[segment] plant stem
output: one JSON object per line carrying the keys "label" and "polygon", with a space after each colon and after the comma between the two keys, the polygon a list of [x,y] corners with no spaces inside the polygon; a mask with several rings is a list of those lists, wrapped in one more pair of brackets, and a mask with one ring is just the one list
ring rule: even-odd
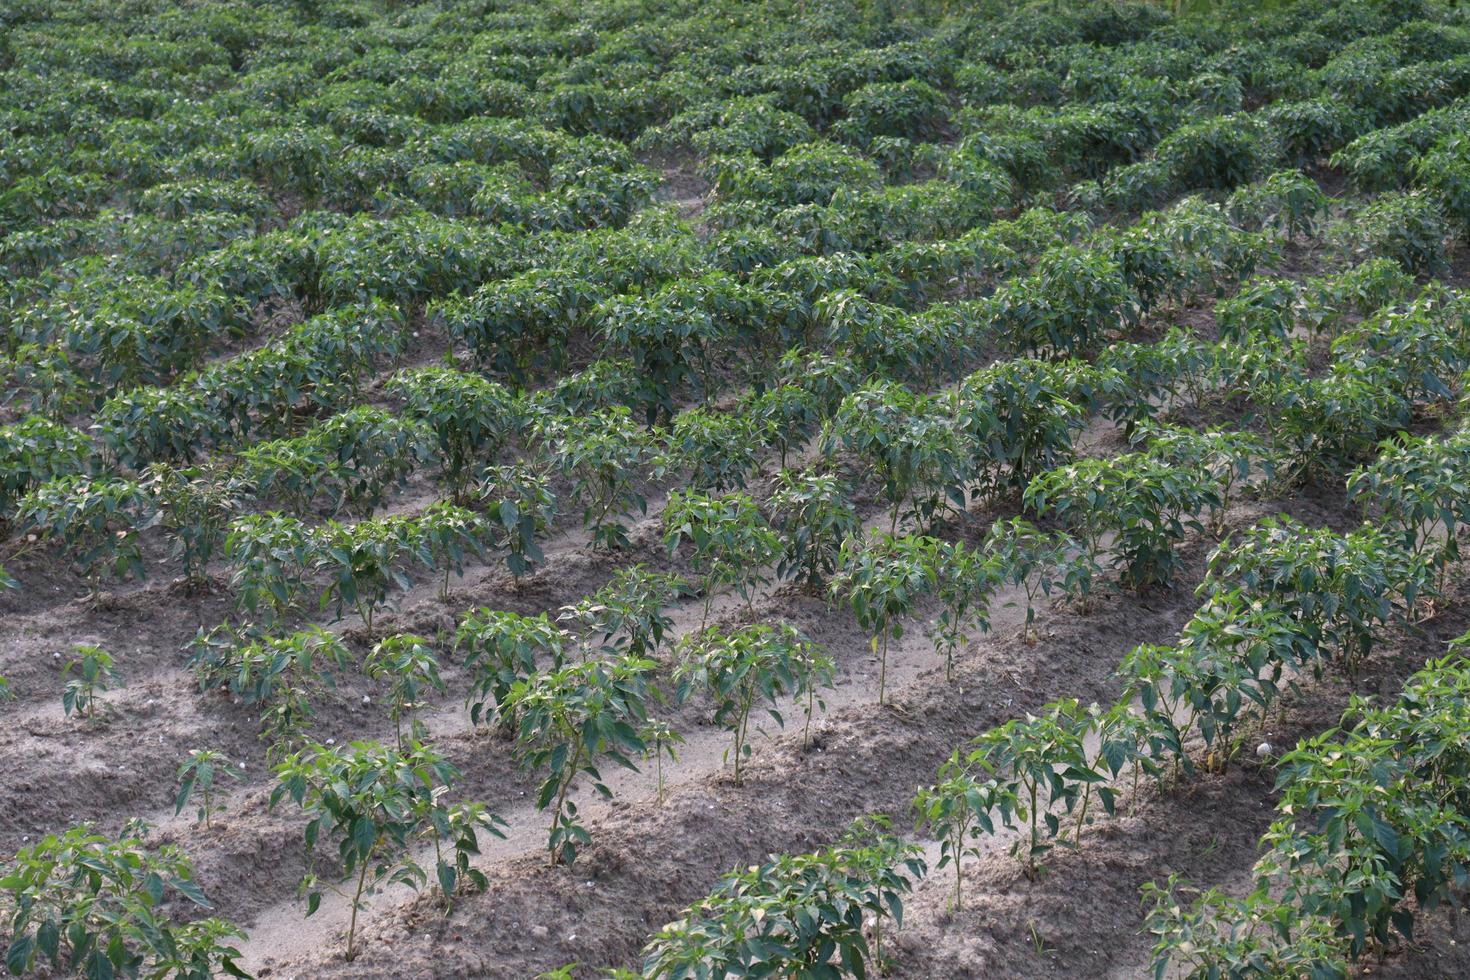
{"label": "plant stem", "polygon": [[881,653],[880,660],[880,671],[879,704],[884,704],[886,683],[886,663],[889,641],[889,630],[885,628],[882,635]]}
{"label": "plant stem", "polygon": [[[556,829],[561,820],[562,809],[571,783],[574,779],[577,772],[583,750],[580,737],[577,741],[577,747],[567,774],[561,784],[553,815],[553,819],[549,835],[549,841],[554,840]],[[560,861],[558,851],[553,844],[548,843],[551,854],[551,864],[554,868]]]}
{"label": "plant stem", "polygon": [[350,963],[355,957],[355,932],[361,896],[364,889],[366,875],[370,865],[371,851],[363,858],[360,867],[356,889],[352,903],[346,958]]}
{"label": "plant stem", "polygon": [[954,894],[955,910],[962,910],[962,890],[961,861],[964,830],[962,826],[955,834],[952,845],[952,852],[954,857],[955,871]]}

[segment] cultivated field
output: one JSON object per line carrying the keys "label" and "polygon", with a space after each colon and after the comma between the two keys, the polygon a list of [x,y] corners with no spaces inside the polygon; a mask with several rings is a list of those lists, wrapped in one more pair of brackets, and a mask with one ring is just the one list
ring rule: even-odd
{"label": "cultivated field", "polygon": [[1470,517],[1470,8],[1416,0],[1202,5],[767,0],[528,2],[512,0],[13,0],[0,10],[0,942],[15,976],[1033,978],[1468,976],[1457,907],[1470,885],[1470,596],[1459,545]]}

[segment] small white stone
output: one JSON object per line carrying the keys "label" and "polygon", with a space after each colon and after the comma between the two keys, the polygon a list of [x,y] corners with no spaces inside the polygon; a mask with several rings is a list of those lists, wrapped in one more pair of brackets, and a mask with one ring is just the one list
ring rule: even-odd
{"label": "small white stone", "polygon": [[1256,749],[1256,754],[1258,758],[1266,758],[1272,753],[1272,747],[1269,742],[1261,742]]}

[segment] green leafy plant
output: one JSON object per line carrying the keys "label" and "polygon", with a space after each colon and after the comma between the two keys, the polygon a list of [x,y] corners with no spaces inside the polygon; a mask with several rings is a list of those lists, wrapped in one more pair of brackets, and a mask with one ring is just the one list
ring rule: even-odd
{"label": "green leafy plant", "polygon": [[980,549],[1003,583],[1020,587],[1024,593],[1026,606],[1021,636],[1030,644],[1039,639],[1034,629],[1036,599],[1059,588],[1067,594],[1087,598],[1097,571],[1096,560],[1064,533],[1042,531],[1025,519],[1018,517],[996,522],[988,531]]}
{"label": "green leafy plant", "polygon": [[344,605],[354,606],[366,631],[371,635],[376,609],[387,604],[393,590],[406,590],[412,584],[402,565],[408,558],[416,558],[432,566],[432,559],[425,550],[428,543],[419,537],[417,522],[410,518],[389,517],[346,524],[330,521],[315,531],[316,565],[328,572],[329,582],[318,603],[322,610],[335,603],[335,614],[340,619]]}
{"label": "green leafy plant", "polygon": [[1204,530],[1195,517],[1203,510],[1222,506],[1212,475],[1201,465],[1183,466],[1141,454],[1126,454],[1104,460],[1084,459],[1041,474],[1026,488],[1025,505],[1043,514],[1049,513],[1068,521],[1077,531],[1088,556],[1098,555],[1103,534],[1110,531],[1114,534],[1109,548],[1128,585],[1141,589],[1150,585],[1170,586],[1180,561],[1176,546],[1187,530]]}
{"label": "green leafy plant", "polygon": [[690,473],[688,487],[718,493],[745,487],[751,474],[758,470],[766,435],[765,428],[756,417],[744,414],[715,412],[699,407],[675,414],[667,434],[666,467],[669,471]]}
{"label": "green leafy plant", "polygon": [[1317,648],[1352,669],[1373,650],[1379,631],[1390,622],[1404,618],[1422,596],[1432,593],[1433,571],[1427,556],[1413,554],[1395,532],[1367,525],[1341,536],[1328,529],[1308,528],[1288,519],[1269,518],[1234,540],[1229,540],[1212,554],[1203,591],[1207,593],[1240,589],[1251,597],[1277,606],[1295,620]]}
{"label": "green leafy plant", "polygon": [[557,466],[572,483],[572,496],[583,504],[583,524],[591,531],[594,547],[617,549],[628,547],[627,529],[620,521],[631,511],[646,512],[648,502],[635,487],[641,469],[652,460],[655,449],[652,437],[634,421],[630,411],[623,405],[580,416],[564,416],[544,421],[540,437],[549,447]]}
{"label": "green leafy plant", "polygon": [[821,679],[811,642],[792,626],[758,624],[726,630],[716,625],[691,637],[673,674],[678,686],[675,696],[683,702],[697,691],[708,692],[714,703],[714,722],[732,731],[734,742],[725,759],[733,764],[734,783],[742,783],[741,763],[751,755],[750,728],[752,711],[761,706],[780,728],[786,723],[778,708],[782,698],[801,698]]}
{"label": "green leafy plant", "polygon": [[939,616],[930,623],[929,630],[936,652],[944,657],[947,680],[952,679],[954,665],[958,654],[969,641],[969,630],[989,631],[989,604],[1003,579],[1003,569],[996,557],[968,549],[963,544],[932,540],[932,544],[925,545],[925,560],[929,566],[930,590],[941,604]]}
{"label": "green leafy plant", "polygon": [[403,398],[410,415],[428,425],[436,439],[445,480],[456,502],[467,503],[476,460],[494,461],[520,419],[512,394],[502,386],[479,376],[445,368],[430,367],[403,372],[388,380],[388,389]]}
{"label": "green leafy plant", "polygon": [[661,806],[665,799],[665,787],[664,756],[672,763],[678,763],[678,746],[685,744],[684,737],[665,722],[651,717],[640,729],[638,736],[645,745],[644,761],[653,760],[655,764],[656,776],[656,803]]}
{"label": "green leafy plant", "polygon": [[364,899],[388,881],[421,890],[429,875],[412,857],[412,848],[419,838],[433,838],[438,856],[435,873],[447,902],[453,895],[465,864],[445,862],[438,845],[450,838],[458,855],[476,854],[479,831],[502,837],[501,822],[482,808],[456,811],[443,803],[440,795],[460,777],[458,771],[435,752],[415,742],[402,752],[369,742],[355,742],[346,747],[332,748],[311,744],[283,759],[275,768],[278,783],[269,797],[272,809],[289,797],[309,818],[304,834],[309,868],[316,845],[324,837],[337,839],[337,856],[348,883],[346,891],[321,881],[309,871],[302,881],[309,916],[319,908],[323,886],[349,898],[352,911],[347,935],[346,960],[355,960],[357,920]]}
{"label": "green leafy plant", "polygon": [[206,980],[220,973],[242,978],[249,976],[239,964],[241,953],[228,942],[246,935],[229,923],[212,917],[181,924],[165,909],[166,898],[174,893],[201,909],[211,907],[194,879],[191,863],[177,847],[150,848],[132,831],[114,841],[83,826],[48,836],[19,851],[0,876],[0,890],[9,909],[10,940],[6,954],[6,966],[13,975],[28,973],[40,963],[81,976],[100,977],[147,975]]}
{"label": "green leafy plant", "polygon": [[337,674],[346,669],[351,657],[341,638],[316,626],[285,635],[265,634],[251,627],[237,628],[225,625],[195,636],[190,663],[199,679],[202,691],[225,686],[243,702],[260,708],[262,736],[268,742],[267,759],[297,747],[315,713],[314,704],[322,691],[335,689]]}
{"label": "green leafy plant", "polygon": [[65,715],[69,716],[75,711],[80,717],[90,720],[95,718],[97,704],[101,694],[120,684],[121,678],[112,655],[101,647],[83,644],[74,648],[78,655],[64,666],[62,676],[68,679],[62,697],[62,704]]}
{"label": "green leafy plant", "polygon": [[920,787],[913,804],[920,828],[930,828],[940,839],[940,857],[936,871],[952,865],[954,869],[953,907],[957,910],[963,907],[963,861],[966,856],[979,856],[981,849],[979,842],[982,836],[996,833],[997,822],[1009,827],[1012,813],[1020,808],[1012,785],[1004,785],[992,777],[979,775],[961,759],[957,750],[939,769],[937,783]]}
{"label": "green leafy plant", "polygon": [[145,577],[138,532],[159,520],[152,496],[142,484],[118,477],[92,479],[80,475],[55,478],[29,491],[18,503],[18,520],[21,526],[61,542],[80,571],[88,578],[93,599],[99,598],[103,572],[120,579]]}
{"label": "green leafy plant", "polygon": [[1086,412],[1062,366],[1033,360],[1019,359],[993,365],[966,378],[957,389],[952,410],[974,460],[971,476],[984,496],[1022,491],[1037,475],[1070,460],[1074,454],[1073,438],[1086,422]]}
{"label": "green leafy plant", "polygon": [[840,446],[852,453],[878,482],[890,512],[890,533],[896,531],[903,504],[907,503],[923,524],[933,519],[946,499],[960,507],[966,503],[962,488],[966,453],[959,432],[940,403],[923,396],[915,396],[899,385],[880,383],[861,388],[843,399],[822,440],[829,457]]}
{"label": "green leafy plant", "polygon": [[242,516],[232,521],[225,542],[226,555],[233,566],[231,585],[236,591],[237,606],[253,615],[261,614],[269,624],[284,620],[299,607],[299,596],[306,586],[310,569],[316,558],[317,541],[303,521],[275,512]]}
{"label": "green leafy plant", "polygon": [[672,492],[663,512],[664,540],[670,555],[675,555],[683,542],[688,541],[693,549],[691,561],[700,580],[703,599],[700,630],[706,625],[714,598],[723,587],[734,587],[750,607],[754,600],[754,588],[764,582],[763,569],[774,562],[781,551],[781,540],[750,496],[742,492],[714,495],[692,490]]}
{"label": "green leafy plant", "polygon": [[[837,844],[810,854],[774,857],[767,863],[727,875],[712,895],[692,905],[680,918],[661,929],[643,950],[642,976],[671,979],[690,976],[728,974],[783,976],[866,975],[870,966],[882,970],[881,922],[891,918],[896,928],[902,924],[903,898],[928,870],[916,847],[891,835],[885,822],[873,817],[856,825]],[[864,925],[870,917],[876,923],[871,943]]]}
{"label": "green leafy plant", "polygon": [[446,688],[440,676],[437,657],[429,641],[422,637],[408,634],[395,634],[377,643],[363,663],[364,674],[375,680],[387,679],[389,686],[388,698],[390,717],[394,721],[396,746],[401,753],[404,747],[402,721],[406,717],[410,720],[410,740],[421,741],[426,737],[423,727],[414,714],[429,691],[445,692]]}
{"label": "green leafy plant", "polygon": [[1149,456],[1182,469],[1192,468],[1204,471],[1218,495],[1218,503],[1211,507],[1213,513],[1212,530],[1217,537],[1223,535],[1228,511],[1234,491],[1258,471],[1267,482],[1275,476],[1275,459],[1263,440],[1253,433],[1217,428],[1201,430],[1153,424],[1139,428],[1135,438],[1144,444]]}
{"label": "green leafy plant", "polygon": [[1055,846],[1054,841],[1073,844],[1057,810],[1059,805],[1069,814],[1083,799],[1085,793],[1095,793],[1109,815],[1114,811],[1115,791],[1105,783],[1102,775],[1088,765],[1085,742],[1091,726],[1090,716],[1074,701],[1053,702],[1042,715],[1013,720],[978,737],[965,760],[968,767],[993,774],[1014,796],[1014,816],[1026,825],[1026,833],[1012,846],[1012,854],[1020,860],[1030,876],[1042,871],[1041,859]]}
{"label": "green leafy plant", "polygon": [[180,765],[177,775],[179,786],[175,801],[175,815],[180,814],[197,792],[201,800],[197,812],[197,821],[203,823],[208,830],[212,825],[212,817],[220,811],[216,803],[216,776],[221,774],[235,781],[242,780],[241,771],[221,752],[207,749],[201,750],[190,750],[187,759]]}
{"label": "green leafy plant", "polygon": [[880,705],[885,699],[887,657],[891,641],[902,638],[904,623],[930,588],[930,572],[921,556],[903,548],[899,538],[880,533],[866,540],[851,537],[842,546],[837,573],[831,579],[829,593],[852,610],[862,628],[870,634],[873,653],[878,656],[880,669],[878,697]]}
{"label": "green leafy plant", "polygon": [[147,486],[157,502],[163,530],[171,542],[173,557],[182,560],[185,572],[184,583],[189,590],[197,592],[208,587],[207,566],[224,544],[230,522],[240,505],[243,496],[242,489],[237,483],[213,470],[195,467],[180,469],[157,462],[144,471]]}
{"label": "green leafy plant", "polygon": [[447,602],[450,574],[463,576],[466,556],[484,557],[486,550],[486,542],[491,539],[492,526],[477,512],[446,502],[438,502],[428,507],[413,519],[409,533],[411,544],[410,551],[431,568],[443,570],[439,585],[439,599]]}
{"label": "green leafy plant", "polygon": [[1446,570],[1458,559],[1460,530],[1470,519],[1470,429],[1439,438],[1402,435],[1382,444],[1376,460],[1350,474],[1346,483],[1349,496],[1365,506],[1377,508],[1391,527],[1402,532],[1405,546],[1414,554],[1428,554],[1441,570],[1441,585]]}
{"label": "green leafy plant", "polygon": [[94,454],[91,442],[84,433],[39,415],[29,415],[12,424],[0,426],[0,520],[8,520],[13,517],[18,503],[29,491],[57,477],[78,475],[87,470]]}
{"label": "green leafy plant", "polygon": [[581,631],[584,658],[595,645],[598,654],[615,656],[625,652],[635,656],[652,656],[662,644],[673,623],[665,611],[679,597],[687,593],[689,585],[681,576],[653,571],[640,564],[621,569],[601,588],[577,603],[563,607],[561,619],[576,626]]}
{"label": "green leafy plant", "polygon": [[529,617],[506,611],[498,611],[482,608],[470,612],[461,620],[455,635],[454,650],[464,657],[464,667],[472,678],[467,703],[473,725],[489,722],[507,723],[513,719],[505,709],[514,685],[536,674],[543,659],[553,671],[564,663],[571,638],[545,614]]}
{"label": "green leafy plant", "polygon": [[551,866],[573,863],[579,848],[590,843],[590,835],[578,821],[578,807],[568,796],[572,783],[583,775],[591,780],[592,790],[609,799],[612,795],[598,769],[604,760],[637,771],[632,758],[647,751],[638,733],[646,719],[650,691],[646,676],[656,667],[652,661],[627,655],[609,662],[593,660],[535,673],[513,684],[503,709],[519,718],[517,757],[525,768],[547,770],[537,796],[537,808],[553,813],[547,841]]}
{"label": "green leafy plant", "polygon": [[784,548],[776,571],[780,577],[801,577],[808,588],[817,588],[836,570],[838,557],[843,542],[857,533],[862,525],[851,502],[851,490],[836,474],[782,469],[776,475],[770,502],[774,525],[781,535]]}
{"label": "green leafy plant", "polygon": [[538,540],[550,526],[556,514],[556,501],[549,487],[547,474],[526,465],[513,464],[505,467],[490,467],[485,470],[478,491],[486,519],[504,535],[498,545],[504,549],[506,564],[517,581],[545,558]]}

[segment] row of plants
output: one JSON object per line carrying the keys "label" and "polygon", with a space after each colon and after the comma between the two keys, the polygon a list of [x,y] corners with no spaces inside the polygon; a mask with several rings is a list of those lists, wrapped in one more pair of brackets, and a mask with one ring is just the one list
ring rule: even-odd
{"label": "row of plants", "polygon": [[[919,825],[939,838],[941,857],[934,870],[953,868],[953,905],[963,905],[964,864],[998,834],[1014,835],[1011,851],[1029,875],[1038,873],[1055,847],[1080,847],[1084,830],[1101,816],[1114,814],[1123,799],[1136,801],[1141,778],[1165,784],[1197,766],[1191,744],[1203,743],[1205,765],[1217,769],[1227,764],[1299,673],[1320,671],[1333,651],[1372,640],[1385,626],[1411,616],[1432,575],[1433,562],[1423,561],[1403,577],[1410,554],[1401,542],[1370,527],[1344,537],[1296,528],[1290,541],[1271,524],[1261,530],[1285,561],[1315,536],[1361,556],[1352,572],[1333,571],[1339,560],[1327,556],[1303,561],[1298,579],[1267,582],[1240,572],[1239,564],[1253,560],[1258,542],[1226,545],[1212,559],[1205,601],[1171,647],[1141,646],[1130,653],[1119,669],[1125,692],[1110,708],[1061,700],[984,734],[941,766],[936,783],[921,787],[913,802]],[[843,876],[848,841],[809,855],[772,858],[771,863],[729,875],[714,892],[652,938],[645,951],[644,975],[688,976],[745,970],[823,968],[854,975],[882,962],[881,921],[890,917],[901,924],[902,896],[929,869],[906,862],[916,845],[892,843],[858,880]],[[1248,905],[1215,893],[1189,911],[1167,892],[1151,919],[1165,970],[1172,955],[1203,976],[1227,963],[1244,966],[1265,950],[1319,951],[1314,944],[1331,930],[1289,927],[1277,912],[1286,904],[1264,880]],[[1304,861],[1301,876],[1329,873],[1332,881],[1362,880],[1375,889],[1380,878],[1354,874],[1331,855],[1357,852],[1332,842],[1343,839],[1312,821],[1292,839],[1315,841],[1321,861]],[[1345,764],[1342,748],[1327,735],[1314,758],[1375,781],[1419,778],[1371,764],[1392,741],[1375,726],[1371,759]],[[873,892],[891,894],[855,931],[843,917],[817,913]],[[1339,945],[1365,933],[1349,917],[1363,906],[1325,880],[1311,895],[1335,895],[1342,913]],[[1290,811],[1298,822],[1331,805],[1312,794]],[[1392,890],[1374,929],[1385,930],[1404,890]],[[1448,887],[1457,851],[1439,849],[1447,864],[1429,873]],[[1291,866],[1302,851],[1288,844],[1274,869]],[[1383,567],[1375,590],[1364,577],[1376,560]],[[1311,755],[1310,746],[1284,757],[1288,763]],[[1362,831],[1367,846],[1378,847],[1374,831]],[[1410,866],[1413,859],[1399,853],[1394,866]],[[1456,709],[1449,704],[1433,716],[1446,718]],[[1334,816],[1347,829],[1353,816]],[[1328,613],[1339,604],[1356,611]]]}
{"label": "row of plants", "polygon": [[1191,898],[1179,877],[1144,887],[1148,929],[1155,939],[1155,976],[1239,976],[1267,973],[1344,977],[1356,972],[1356,962],[1401,940],[1416,940],[1416,926],[1443,906],[1457,904],[1467,866],[1465,775],[1465,698],[1470,679],[1462,652],[1456,650],[1408,679],[1400,696],[1386,706],[1355,697],[1338,728],[1303,741],[1279,759],[1277,818],[1260,841],[1263,854],[1252,870],[1253,888],[1242,897],[1211,888]]}
{"label": "row of plants", "polygon": [[[1125,692],[1108,708],[1063,699],[984,734],[941,766],[936,783],[920,789],[913,804],[919,822],[941,842],[939,868],[954,868],[954,906],[963,905],[963,865],[999,833],[1015,833],[1011,852],[1033,876],[1056,847],[1078,847],[1088,823],[1116,811],[1120,798],[1136,800],[1143,777],[1165,784],[1197,766],[1194,745],[1202,745],[1204,766],[1223,769],[1301,674],[1320,676],[1330,663],[1352,671],[1371,653],[1386,627],[1411,622],[1459,554],[1455,545],[1466,496],[1458,433],[1384,444],[1382,458],[1348,477],[1353,494],[1382,507],[1388,528],[1371,522],[1345,535],[1271,519],[1215,550],[1200,590],[1207,598],[1171,646],[1143,645],[1130,652],[1118,670]],[[1461,859],[1454,847],[1428,846],[1422,862],[1393,844],[1403,832],[1383,813],[1452,828],[1453,759],[1441,778],[1425,777],[1424,765],[1441,765],[1444,720],[1461,710],[1455,697],[1430,706],[1427,695],[1455,691],[1460,679],[1444,661],[1410,684],[1391,732],[1384,712],[1364,718],[1344,746],[1331,732],[1285,756],[1282,782],[1293,802],[1270,834],[1277,846],[1258,866],[1259,888],[1243,901],[1213,891],[1188,908],[1176,896],[1175,881],[1159,891],[1149,927],[1158,935],[1159,976],[1182,963],[1191,976],[1233,975],[1269,963],[1288,970],[1330,966],[1336,971],[1396,929],[1412,937],[1412,917],[1401,900],[1412,891],[1429,909],[1451,894]],[[836,849],[737,873],[649,942],[645,965],[671,975],[831,964],[845,974],[882,961],[876,940],[849,934],[839,920],[800,911],[833,899],[828,880],[806,886],[794,906],[778,869],[824,866]],[[891,539],[887,571],[917,592],[923,589],[922,563]],[[862,884],[879,889],[902,861],[897,851]],[[779,942],[751,942],[766,933],[767,901],[782,902],[774,924]],[[1409,798],[1403,807],[1376,800],[1395,786]],[[1167,430],[1153,431],[1161,452],[1177,451]],[[1422,867],[1424,878],[1400,881],[1394,873]],[[895,898],[926,870],[911,867]],[[1422,761],[1399,769],[1399,757]]]}

